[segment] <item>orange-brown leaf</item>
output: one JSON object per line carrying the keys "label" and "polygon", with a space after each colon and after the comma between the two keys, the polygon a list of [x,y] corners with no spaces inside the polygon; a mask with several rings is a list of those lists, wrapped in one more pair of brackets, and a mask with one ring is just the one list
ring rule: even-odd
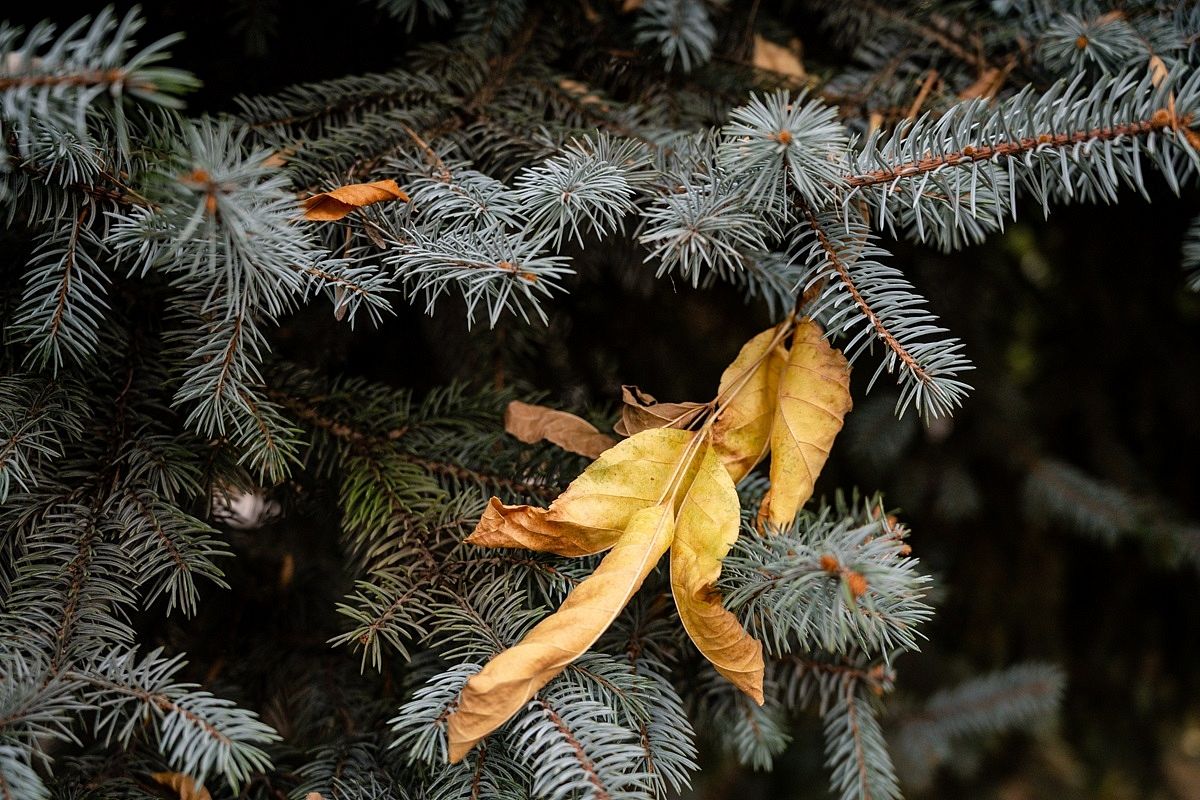
{"label": "orange-brown leaf", "polygon": [[756,68],[777,73],[798,80],[803,80],[806,75],[802,62],[793,50],[775,43],[756,33],[754,40],[753,63]]}
{"label": "orange-brown leaf", "polygon": [[849,384],[850,367],[842,353],[832,348],[815,322],[806,319],[797,324],[786,366],[779,382],[779,395],[771,439],[770,488],[762,502],[759,519],[777,527],[790,525],[799,509],[812,495],[815,482],[828,456],[834,440],[852,406]]}
{"label": "orange-brown leaf", "polygon": [[716,588],[722,561],[737,538],[740,524],[739,501],[733,481],[711,447],[707,446],[679,508],[674,541],[671,546],[671,586],[680,618],[689,636],[700,651],[722,675],[759,704],[763,703],[764,663],[761,644],[747,633],[735,616],[724,608],[721,595]]}
{"label": "orange-brown leaf", "polygon": [[568,451],[595,459],[603,452],[616,444],[616,439],[599,431],[589,422],[573,414],[543,406],[513,400],[507,406],[504,419],[506,431],[523,442],[530,443],[546,440]]}
{"label": "orange-brown leaf", "polygon": [[592,464],[546,509],[523,505],[508,506],[493,498],[475,530],[466,541],[480,546],[529,549],[569,556],[577,556],[600,552],[612,546],[622,534],[636,513],[660,502],[687,445],[695,435],[691,432],[669,429],[653,429],[640,432],[607,450]]}
{"label": "orange-brown leaf", "polygon": [[622,386],[623,405],[621,418],[614,427],[617,433],[623,436],[630,436],[644,430],[655,428],[688,428],[709,408],[709,404],[692,402],[660,403],[651,395],[634,386]]}
{"label": "orange-brown leaf", "polygon": [[195,781],[191,776],[178,772],[156,772],[151,774],[151,778],[158,783],[171,789],[177,793],[180,800],[212,800],[209,791],[202,785],[197,785]]}
{"label": "orange-brown leaf", "polygon": [[779,380],[787,355],[778,326],[761,333],[749,340],[722,375],[718,394],[721,409],[712,429],[713,443],[718,456],[736,485],[768,453],[777,400]]}
{"label": "orange-brown leaf", "polygon": [[303,201],[305,219],[317,221],[333,221],[342,219],[355,209],[385,201],[394,200],[409,201],[409,197],[394,180],[389,179],[369,183],[351,184],[312,196]]}
{"label": "orange-brown leaf", "polygon": [[594,573],[573,589],[557,612],[542,620],[517,644],[498,655],[466,683],[455,711],[448,718],[449,761],[459,762],[479,740],[506,722],[542,687],[594,644],[632,597],[671,543],[674,521],[669,502],[640,510],[633,517],[610,553],[606,555]]}

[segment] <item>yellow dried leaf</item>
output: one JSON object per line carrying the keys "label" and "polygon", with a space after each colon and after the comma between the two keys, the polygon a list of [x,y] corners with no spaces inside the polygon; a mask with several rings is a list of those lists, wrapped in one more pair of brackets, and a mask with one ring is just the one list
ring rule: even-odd
{"label": "yellow dried leaf", "polygon": [[671,546],[671,579],[672,591],[681,620],[689,636],[700,651],[722,675],[759,704],[763,703],[764,663],[761,644],[745,631],[735,616],[724,608],[716,584],[721,571],[721,562],[737,538],[740,524],[739,503],[734,483],[711,447],[706,447],[678,513],[675,538]]}
{"label": "yellow dried leaf", "polygon": [[629,436],[648,429],[657,428],[688,428],[711,406],[709,404],[692,402],[660,403],[651,395],[634,386],[622,386],[623,407],[621,420],[613,427],[621,436]]}
{"label": "yellow dried leaf", "polygon": [[622,534],[636,513],[659,502],[693,433],[671,429],[651,429],[639,433],[607,450],[594,462],[546,509],[523,505],[506,505],[493,498],[468,542],[485,547],[519,548],[568,556],[577,556],[600,552],[612,546]]}
{"label": "yellow dried leaf", "polygon": [[842,353],[832,348],[824,338],[821,328],[814,322],[806,319],[797,324],[787,362],[779,382],[779,393],[771,440],[770,488],[762,502],[759,519],[777,527],[790,525],[799,509],[812,495],[814,484],[829,454],[833,441],[843,425],[845,415],[852,407],[849,384],[850,367]]}
{"label": "yellow dried leaf", "polygon": [[305,219],[320,221],[333,221],[342,219],[355,209],[385,201],[394,200],[409,201],[409,197],[394,180],[389,179],[368,183],[352,184],[312,196],[303,201]]}
{"label": "yellow dried leaf", "polygon": [[175,791],[181,800],[212,800],[209,791],[201,785],[197,785],[192,777],[183,773],[175,772],[157,772],[151,774],[151,778],[158,783]]}
{"label": "yellow dried leaf", "polygon": [[773,72],[800,80],[804,79],[806,75],[802,62],[793,50],[775,43],[756,33],[754,40],[753,63],[756,68]]}
{"label": "yellow dried leaf", "polygon": [[721,404],[721,409],[712,429],[713,444],[719,457],[735,483],[745,477],[768,452],[778,393],[778,384],[787,356],[786,348],[782,344],[781,326],[759,333],[744,345],[738,355],[722,375],[718,394]]}
{"label": "yellow dried leaf", "polygon": [[603,452],[616,444],[616,440],[600,431],[587,421],[573,414],[543,406],[513,400],[506,408],[504,420],[506,431],[521,441],[532,444],[542,440],[546,440],[568,451],[595,459]]}
{"label": "yellow dried leaf", "polygon": [[665,503],[640,510],[632,516],[625,531],[591,576],[574,588],[557,612],[539,622],[518,644],[498,655],[466,683],[456,709],[447,719],[450,762],[457,763],[481,739],[513,716],[540,688],[591,647],[629,601],[670,544],[673,533],[673,515],[669,504]]}

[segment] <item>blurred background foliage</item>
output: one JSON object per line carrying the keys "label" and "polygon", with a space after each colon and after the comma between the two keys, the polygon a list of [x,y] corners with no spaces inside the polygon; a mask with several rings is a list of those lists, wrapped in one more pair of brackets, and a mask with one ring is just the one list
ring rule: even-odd
{"label": "blurred background foliage", "polygon": [[[855,379],[856,406],[820,484],[880,490],[913,530],[912,548],[938,580],[937,612],[922,652],[903,657],[887,722],[902,734],[929,694],[971,676],[1025,660],[1060,663],[1069,677],[1059,722],[1037,733],[1006,736],[956,755],[915,798],[1200,799],[1200,388],[1200,295],[1187,290],[1179,267],[1181,235],[1200,207],[1195,191],[1177,201],[1159,180],[1150,204],[1129,192],[1119,207],[1076,205],[1059,208],[1049,222],[1032,213],[983,245],[946,255],[894,241],[895,264],[921,287],[948,328],[963,339],[977,368],[968,378],[977,390],[953,419],[926,425],[910,414],[897,421],[885,387],[865,396],[866,368]],[[631,239],[626,244],[578,252],[571,294],[554,301],[548,326],[525,327],[508,316],[494,330],[465,328],[462,315],[448,308],[435,319],[404,305],[377,330],[340,326],[323,306],[306,306],[272,335],[279,356],[322,371],[337,371],[423,392],[457,378],[544,392],[552,403],[611,419],[623,383],[635,384],[666,400],[705,399],[740,343],[769,324],[767,314],[724,283],[705,290],[656,278]],[[260,712],[272,725],[287,717],[261,705],[293,653],[323,657],[331,674],[358,671],[357,655],[326,644],[343,627],[332,609],[351,584],[331,582],[325,565],[338,563],[337,520],[285,515],[282,522],[233,535],[238,558],[226,563],[233,592],[209,593],[194,620],[139,614],[138,629],[191,657],[194,678]],[[189,37],[174,49],[173,62],[205,82],[188,101],[191,113],[231,110],[234,95],[267,93],[301,82],[385,69],[426,32],[420,20],[411,34],[365,2],[314,10],[281,0],[158,0],[146,6],[147,40],[182,29]],[[702,753],[695,798],[827,798],[819,722],[813,717],[771,773],[751,773],[718,754]],[[94,3],[7,4],[4,16],[27,25],[44,18],[67,20],[98,10]],[[385,705],[396,688],[385,671],[371,690]],[[806,49],[823,49],[814,25]],[[893,743],[903,778],[903,742]]]}

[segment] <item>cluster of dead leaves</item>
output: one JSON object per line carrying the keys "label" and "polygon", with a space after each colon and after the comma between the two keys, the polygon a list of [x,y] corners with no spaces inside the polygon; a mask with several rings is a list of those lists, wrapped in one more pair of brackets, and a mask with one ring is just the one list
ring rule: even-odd
{"label": "cluster of dead leaves", "polygon": [[[670,582],[677,610],[690,639],[721,674],[761,704],[764,665],[761,645],[724,606],[716,587],[723,559],[739,535],[740,507],[735,487],[769,452],[771,486],[758,515],[764,531],[790,524],[805,501],[851,406],[848,364],[842,353],[831,348],[814,321],[789,319],[749,340],[722,375],[717,396],[711,403],[663,403],[629,386],[618,432],[629,437],[605,450],[548,508],[504,504],[493,497],[468,542],[485,547],[517,548],[575,557],[608,551],[593,574],[574,588],[557,612],[541,621],[519,643],[498,655],[468,681],[448,722],[449,760],[459,762],[476,743],[507,721],[544,685],[592,646],[632,597],[663,555],[670,552]],[[577,416],[518,403],[507,414],[508,429],[526,442],[545,438],[587,456],[605,447],[605,435]]]}

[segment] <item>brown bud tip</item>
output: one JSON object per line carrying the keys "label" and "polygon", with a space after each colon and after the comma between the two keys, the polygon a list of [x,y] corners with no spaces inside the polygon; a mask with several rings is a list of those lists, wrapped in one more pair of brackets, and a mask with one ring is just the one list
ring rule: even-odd
{"label": "brown bud tip", "polygon": [[793,135],[786,129],[778,132],[776,136],[777,140],[782,144],[786,146],[790,145],[793,140]]}
{"label": "brown bud tip", "polygon": [[838,560],[833,555],[825,554],[820,557],[820,565],[823,570],[829,573],[836,573],[839,571],[840,567]]}
{"label": "brown bud tip", "polygon": [[1164,126],[1169,124],[1171,117],[1170,112],[1166,109],[1158,109],[1153,113],[1151,120],[1154,125],[1159,126]]}
{"label": "brown bud tip", "polygon": [[1088,38],[1084,35],[1079,35],[1075,41],[1075,44],[1078,49],[1083,50],[1088,46],[1089,42]]}
{"label": "brown bud tip", "polygon": [[857,598],[862,596],[868,591],[868,583],[866,578],[861,573],[850,571],[846,578],[847,584],[853,596]]}

